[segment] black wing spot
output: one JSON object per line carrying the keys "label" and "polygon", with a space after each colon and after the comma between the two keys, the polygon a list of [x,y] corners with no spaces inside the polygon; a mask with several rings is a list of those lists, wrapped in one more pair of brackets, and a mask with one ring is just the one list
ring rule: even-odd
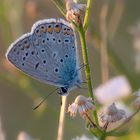
{"label": "black wing spot", "polygon": [[23,57],[23,61],[25,61],[26,57]]}
{"label": "black wing spot", "polygon": [[58,72],[58,68],[57,69],[56,67],[55,72]]}
{"label": "black wing spot", "polygon": [[22,63],[22,66],[24,66],[24,63]]}
{"label": "black wing spot", "polygon": [[45,39],[42,39],[42,44],[45,45],[46,41]]}
{"label": "black wing spot", "polygon": [[35,52],[33,51],[31,53],[33,56]]}
{"label": "black wing spot", "polygon": [[37,36],[38,35],[41,34],[39,32],[41,31],[38,29],[37,28],[35,32]]}
{"label": "black wing spot", "polygon": [[25,39],[24,42],[25,47],[28,49],[30,46],[29,40]]}
{"label": "black wing spot", "polygon": [[46,51],[43,49],[40,51],[43,53]]}
{"label": "black wing spot", "polygon": [[43,60],[43,63],[46,64],[46,60]]}
{"label": "black wing spot", "polygon": [[28,52],[24,55],[28,56]]}
{"label": "black wing spot", "polygon": [[48,28],[51,28],[52,26],[53,25],[49,25]]}
{"label": "black wing spot", "polygon": [[68,58],[68,55],[65,55],[66,58]]}
{"label": "black wing spot", "polygon": [[60,58],[60,62],[63,62],[65,60],[61,59]]}
{"label": "black wing spot", "polygon": [[16,48],[14,48],[13,51],[16,52]]}
{"label": "black wing spot", "polygon": [[37,69],[39,65],[39,64],[38,62],[35,66],[35,69]]}
{"label": "black wing spot", "polygon": [[71,41],[69,39],[65,39],[65,43],[69,43]]}
{"label": "black wing spot", "polygon": [[60,27],[60,25],[58,24],[56,24],[55,27]]}
{"label": "black wing spot", "polygon": [[18,43],[18,47],[21,47],[23,45],[19,44]]}
{"label": "black wing spot", "polygon": [[49,38],[47,38],[47,41],[49,41]]}
{"label": "black wing spot", "polygon": [[53,42],[54,41],[57,39],[53,38]]}
{"label": "black wing spot", "polygon": [[56,53],[53,53],[53,57],[56,57]]}
{"label": "black wing spot", "polygon": [[72,46],[73,49],[76,47]]}
{"label": "black wing spot", "polygon": [[44,33],[46,30],[46,26],[45,25],[41,25],[41,27],[40,27]]}

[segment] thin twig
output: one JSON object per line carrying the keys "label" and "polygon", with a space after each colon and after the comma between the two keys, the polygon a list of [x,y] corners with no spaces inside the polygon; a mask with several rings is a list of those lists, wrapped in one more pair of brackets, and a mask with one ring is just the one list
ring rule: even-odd
{"label": "thin twig", "polygon": [[123,14],[125,4],[125,0],[115,0],[114,7],[112,12],[111,17],[109,21],[108,26],[108,28],[109,26],[108,31],[110,38],[113,38],[115,34],[119,24],[122,16]]}
{"label": "thin twig", "polygon": [[97,127],[95,123],[91,120],[90,116],[86,113],[85,112],[86,117],[93,127]]}
{"label": "thin twig", "polygon": [[106,19],[108,11],[108,8],[109,0],[105,0],[102,7],[100,15],[100,24],[101,40],[101,45],[100,49],[101,53],[101,63],[102,77],[102,81],[103,83],[107,81],[109,76],[109,70],[108,61],[107,46],[107,30]]}
{"label": "thin twig", "polygon": [[65,18],[66,14],[66,13],[63,7],[62,8],[62,4],[61,4],[56,0],[51,0],[59,10]]}
{"label": "thin twig", "polygon": [[66,104],[67,98],[66,96],[62,96],[62,104],[60,112],[59,124],[58,129],[57,140],[63,140],[64,129],[65,117]]}

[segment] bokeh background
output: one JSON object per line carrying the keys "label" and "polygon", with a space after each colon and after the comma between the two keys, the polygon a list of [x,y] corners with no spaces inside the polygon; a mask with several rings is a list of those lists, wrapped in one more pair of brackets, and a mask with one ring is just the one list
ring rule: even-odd
{"label": "bokeh background", "polygon": [[[13,41],[24,33],[29,32],[34,22],[41,19],[48,18],[63,17],[52,1],[48,0],[0,0],[0,128],[0,140],[16,140],[18,136],[21,132],[26,132],[33,138],[41,140],[55,140],[57,136],[60,106],[60,99],[58,95],[54,94],[48,98],[46,102],[36,111],[32,110],[35,105],[56,87],[41,83],[27,76],[8,63],[5,57],[6,50]],[[108,3],[108,11],[106,19],[107,30],[108,36],[107,41],[109,65],[108,67],[109,71],[109,79],[118,75],[125,75],[129,82],[133,91],[137,90],[140,86],[140,41],[139,43],[140,35],[140,0],[131,1],[133,0],[110,0]],[[91,11],[89,23],[89,28],[86,36],[88,44],[90,63],[91,67],[92,78],[94,89],[102,83],[102,72],[104,68],[101,64],[101,60],[100,45],[101,39],[100,24],[101,26],[100,15],[101,11],[104,5],[104,0],[94,0]],[[92,137],[85,128],[85,122],[78,116],[74,119],[70,118],[68,114],[66,114],[66,121],[64,129],[64,140],[70,140],[77,136],[86,135]],[[131,132],[127,135],[123,137],[114,139],[126,140],[133,140],[131,139],[139,140],[140,136],[140,119],[138,114],[129,127],[131,127]],[[73,91],[68,98],[67,104],[70,104],[78,94],[82,94],[86,96],[87,90],[78,89]],[[130,103],[129,98],[124,100],[129,107]],[[115,138],[108,138],[111,139]]]}

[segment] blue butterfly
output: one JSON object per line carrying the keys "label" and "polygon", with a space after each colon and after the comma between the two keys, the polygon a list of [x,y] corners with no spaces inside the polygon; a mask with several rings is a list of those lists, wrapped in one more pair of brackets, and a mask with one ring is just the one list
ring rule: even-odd
{"label": "blue butterfly", "polygon": [[7,52],[6,56],[9,61],[15,66],[22,71],[34,78],[41,81],[42,82],[50,84],[56,86],[60,88],[60,95],[67,95],[68,93],[72,88],[81,86],[82,83],[81,74],[79,67],[78,56],[77,51],[76,38],[73,30],[70,24],[71,23],[69,23],[62,19],[44,19],[46,20],[41,20],[35,23],[32,28],[30,33],[25,34],[18,39],[13,43],[12,43]]}

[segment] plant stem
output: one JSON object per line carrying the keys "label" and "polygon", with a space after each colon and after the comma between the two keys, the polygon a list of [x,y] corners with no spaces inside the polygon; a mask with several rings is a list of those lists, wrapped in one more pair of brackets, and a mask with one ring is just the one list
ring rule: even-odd
{"label": "plant stem", "polygon": [[86,30],[88,26],[89,20],[89,16],[92,4],[93,0],[88,0],[87,2],[86,13],[85,14],[83,26],[85,31],[86,31]]}
{"label": "plant stem", "polygon": [[87,80],[88,88],[89,92],[89,96],[93,99],[94,99],[92,88],[91,79],[90,73],[90,69],[88,57],[87,47],[86,46],[85,33],[82,26],[80,26],[79,29],[80,40],[81,42],[82,52],[84,64],[86,64],[86,68],[85,72]]}
{"label": "plant stem", "polygon": [[[90,67],[88,57],[88,52],[86,44],[85,33],[84,29],[81,23],[79,26],[79,31],[78,29],[79,33],[80,39],[82,49],[82,53],[84,64],[86,64],[86,68],[85,71],[88,87],[88,91],[89,97],[90,97],[94,100],[93,90],[91,89],[93,89],[92,86],[91,76],[90,71]],[[94,111],[94,118],[97,125],[98,125],[98,120],[96,111]]]}

